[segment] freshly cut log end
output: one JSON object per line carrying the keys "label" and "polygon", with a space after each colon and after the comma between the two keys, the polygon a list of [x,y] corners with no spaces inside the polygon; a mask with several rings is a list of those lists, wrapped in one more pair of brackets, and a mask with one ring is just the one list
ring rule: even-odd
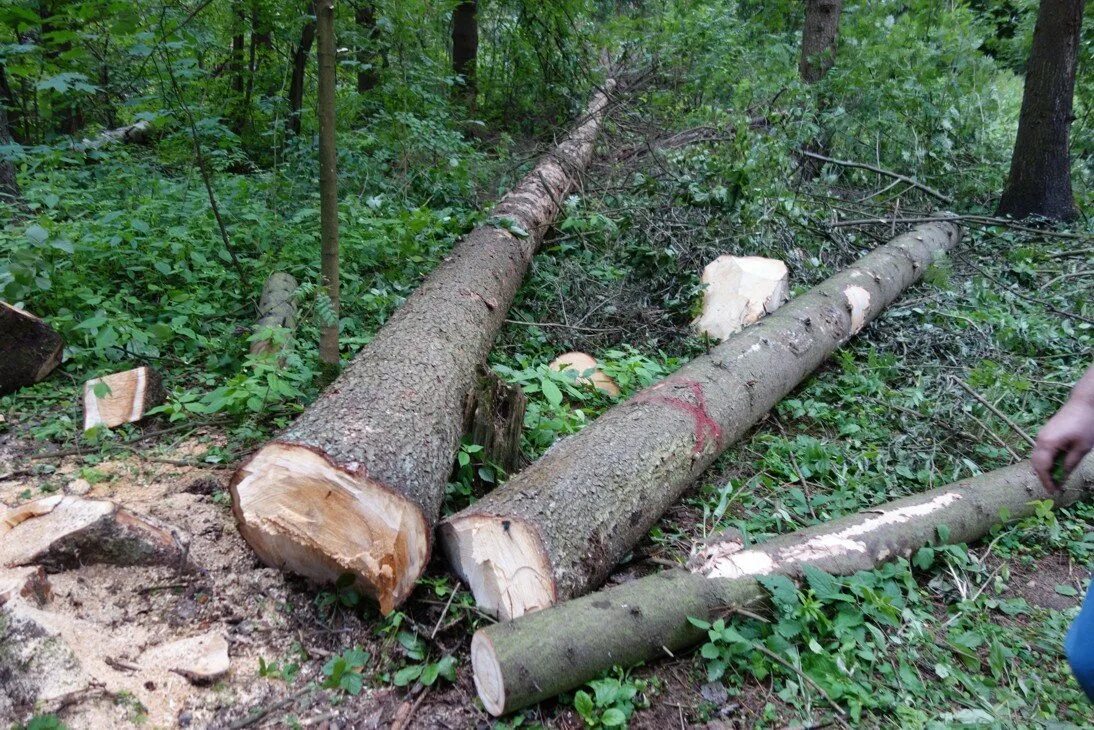
{"label": "freshly cut log end", "polygon": [[470,650],[474,681],[478,695],[485,708],[491,715],[500,716],[505,712],[505,701],[506,697],[503,671],[497,658],[494,646],[488,635],[480,631],[474,634]]}
{"label": "freshly cut log end", "polygon": [[558,372],[571,371],[577,374],[577,383],[584,385],[590,384],[608,395],[615,397],[620,395],[620,389],[613,379],[599,369],[599,362],[590,355],[579,352],[569,352],[558,357],[549,364],[550,369]]}
{"label": "freshly cut log end", "polygon": [[725,255],[717,258],[704,268],[701,282],[707,286],[704,294],[702,314],[696,321],[697,330],[717,340],[723,340],[774,311],[789,298],[788,269],[781,260],[759,257],[740,257]]}
{"label": "freshly cut log end", "polygon": [[378,482],[340,468],[315,451],[299,445],[274,442],[259,451],[238,473],[232,483],[233,507],[243,536],[267,564],[324,583],[334,582],[346,574],[354,575],[356,587],[376,599],[385,615],[410,594],[429,557],[429,525],[418,506]]}
{"label": "freshly cut log end", "polygon": [[0,567],[40,565],[53,573],[91,563],[104,563],[122,566],[137,565],[185,565],[187,539],[183,535],[151,517],[130,512],[107,500],[92,500],[70,495],[59,494],[34,500],[0,514]]}
{"label": "freshly cut log end", "polygon": [[60,335],[43,320],[25,311],[15,308],[4,302],[0,302],[0,355],[0,396],[13,392],[22,387],[39,382],[47,376],[61,363],[63,351],[63,341]]}
{"label": "freshly cut log end", "polygon": [[[142,420],[149,410],[163,403],[165,395],[160,374],[148,367],[140,367],[132,370],[116,373],[87,381],[84,386],[84,431],[99,426],[110,428]],[[101,395],[97,395],[96,390],[107,390]]]}
{"label": "freshly cut log end", "polygon": [[556,601],[555,585],[543,545],[534,528],[518,520],[473,515],[445,523],[441,526],[441,537],[451,564],[472,591],[481,610],[502,620],[507,620],[553,605]]}

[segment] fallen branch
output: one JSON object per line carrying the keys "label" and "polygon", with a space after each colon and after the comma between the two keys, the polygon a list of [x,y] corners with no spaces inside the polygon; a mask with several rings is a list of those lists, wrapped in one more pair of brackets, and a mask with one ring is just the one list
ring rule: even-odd
{"label": "fallen branch", "polygon": [[[630,582],[511,621],[479,629],[473,638],[471,652],[476,688],[487,710],[496,715],[510,712],[576,687],[616,665],[625,667],[677,653],[705,640],[707,632],[691,623],[690,617],[709,622],[731,610],[764,602],[766,593],[756,577],[778,573],[799,580],[807,564],[835,575],[849,575],[898,558],[907,558],[923,547],[944,543],[963,543],[977,540],[998,523],[1001,514],[1015,520],[1035,513],[1035,500],[1051,499],[1058,508],[1090,496],[1094,486],[1094,456],[1081,463],[1059,494],[1048,495],[1027,462],[1008,467],[745,548],[736,540],[714,540],[689,563],[689,569],[673,569]],[[948,527],[944,540],[938,527]]]}
{"label": "fallen branch", "polygon": [[868,170],[903,182],[926,193],[947,204],[953,204],[952,198],[910,177],[866,163],[836,159],[809,150],[801,149],[797,151],[805,157],[841,166]]}
{"label": "fallen branch", "polygon": [[236,473],[232,483],[233,508],[243,536],[266,563],[325,583],[350,573],[360,591],[377,599],[385,614],[406,599],[426,566],[432,545],[432,534],[464,427],[464,411],[480,372],[536,250],[591,157],[615,82],[609,81],[593,96],[583,121],[499,202],[490,221],[469,233],[399,309],[339,377],[283,434],[266,446]]}
{"label": "fallen branch", "polygon": [[[1004,227],[1045,236],[1082,241],[1092,240],[1092,236],[1029,227],[1017,223],[1008,219],[973,215],[948,215],[942,216],[900,217],[899,216],[856,219],[837,221],[826,224],[830,228],[851,227],[869,225],[909,225],[945,221],[966,222],[986,227]],[[1059,258],[1076,255],[1073,251],[1060,254],[1049,255],[1049,258]]]}
{"label": "fallen branch", "polygon": [[956,376],[952,376],[953,381],[965,390],[987,409],[1002,420],[1032,448],[1035,444],[1034,439],[1031,437],[1009,417],[988,401],[969,385],[964,381]]}
{"label": "fallen branch", "polygon": [[678,372],[613,408],[577,434],[557,444],[539,460],[465,510],[443,521],[439,534],[450,560],[484,611],[509,619],[577,596],[596,588],[697,476],[827,358],[921,277],[936,257],[957,244],[960,229],[948,222],[924,226],[897,238],[681,368]]}

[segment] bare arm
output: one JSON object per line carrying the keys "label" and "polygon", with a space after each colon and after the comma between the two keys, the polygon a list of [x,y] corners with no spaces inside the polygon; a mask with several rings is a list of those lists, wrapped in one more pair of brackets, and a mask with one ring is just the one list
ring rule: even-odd
{"label": "bare arm", "polygon": [[1058,491],[1060,486],[1054,482],[1052,474],[1054,466],[1062,456],[1063,481],[1094,446],[1094,367],[1091,367],[1075,386],[1068,400],[1060,409],[1042,428],[1038,434],[1031,458],[1034,469],[1049,493]]}

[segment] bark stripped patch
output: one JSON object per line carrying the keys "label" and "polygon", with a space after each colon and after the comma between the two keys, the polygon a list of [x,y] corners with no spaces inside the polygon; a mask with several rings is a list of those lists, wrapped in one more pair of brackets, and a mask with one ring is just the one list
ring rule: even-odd
{"label": "bark stripped patch", "polygon": [[[720,449],[722,441],[722,430],[716,421],[711,417],[707,408],[704,392],[698,380],[682,379],[675,381],[666,381],[654,386],[644,393],[635,398],[634,403],[650,403],[662,405],[687,413],[694,421],[694,432],[695,444],[693,452],[696,456],[705,450],[708,440]],[[675,385],[682,386],[690,392],[694,403],[679,397],[656,394],[652,392],[661,388]]]}

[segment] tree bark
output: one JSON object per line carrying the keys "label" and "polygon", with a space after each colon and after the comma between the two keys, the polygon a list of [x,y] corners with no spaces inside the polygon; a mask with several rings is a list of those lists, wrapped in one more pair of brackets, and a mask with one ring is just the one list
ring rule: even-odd
{"label": "tree bark", "polygon": [[337,76],[333,0],[316,0],[318,49],[318,99],[321,229],[321,273],[324,292],[329,299],[330,309],[326,314],[333,318],[333,322],[324,322],[321,327],[319,351],[321,361],[335,369],[340,365],[339,337],[340,288],[339,265],[338,198],[335,97]]}
{"label": "tree bark", "polygon": [[[805,83],[812,85],[823,79],[835,62],[839,22],[842,9],[842,0],[806,0],[806,13],[803,26],[799,67],[800,76]],[[821,162],[808,156],[801,160],[800,174],[803,180],[812,180],[819,174],[822,166]],[[823,154],[827,152],[828,144],[823,132],[820,136],[803,145],[808,151]],[[823,99],[818,99],[818,110],[824,110],[825,104]]]}
{"label": "tree bark", "polygon": [[238,135],[243,132],[247,110],[244,105],[245,82],[244,78],[245,24],[245,16],[242,0],[233,0],[231,12],[233,33],[230,51],[230,81],[232,96],[229,105],[229,114],[232,130]]}
{"label": "tree bark", "polygon": [[476,76],[478,41],[477,10],[477,0],[459,2],[453,11],[452,22],[452,56],[454,73],[464,78],[464,93],[467,99],[473,102],[477,93]]}
{"label": "tree bark", "polygon": [[[689,617],[710,622],[736,608],[766,601],[766,593],[756,576],[778,574],[800,580],[803,566],[810,565],[837,576],[876,568],[884,562],[913,555],[920,547],[968,542],[981,538],[1006,515],[1011,520],[1034,514],[1034,500],[1051,499],[1058,508],[1089,497],[1094,486],[1094,457],[1086,458],[1058,495],[1046,494],[1028,461],[754,545],[743,550],[735,537],[710,543],[686,569],[671,569],[507,622],[477,630],[471,648],[475,684],[486,709],[495,715],[514,711],[578,686],[616,665],[627,667],[680,652],[705,640],[707,632],[690,623]],[[949,528],[944,540],[940,533],[941,524]]]}
{"label": "tree bark", "polygon": [[1078,214],[1074,201],[1070,177],[1069,140],[1077,62],[1084,4],[1083,0],[1041,0],[1028,63],[1018,130],[1007,184],[1000,201],[997,213],[1019,219],[1035,216],[1064,221],[1074,220]]}
{"label": "tree bark", "polygon": [[900,236],[687,365],[669,377],[611,409],[581,432],[557,444],[535,463],[470,507],[442,522],[439,534],[450,560],[472,591],[481,609],[508,619],[592,591],[703,470],[836,350],[921,277],[934,258],[957,244],[960,230],[951,222],[927,224]]}
{"label": "tree bark", "polygon": [[[5,202],[11,205],[19,205],[23,199],[18,184],[14,162],[6,157],[0,157],[0,202]],[[6,106],[0,99],[0,146],[8,146],[13,142],[10,130]]]}
{"label": "tree bark", "polygon": [[360,588],[377,599],[386,613],[407,598],[429,557],[432,535],[463,428],[465,404],[538,245],[590,159],[614,83],[610,81],[593,98],[580,124],[496,205],[493,220],[469,233],[411,296],[320,398],[280,437],[257,453],[235,476],[232,487],[234,508],[243,535],[267,563],[319,580],[334,581],[347,572],[354,575]]}
{"label": "tree bark", "polygon": [[279,340],[267,338],[253,339],[249,351],[252,356],[278,355],[288,340],[292,338],[296,323],[296,306],[293,298],[298,286],[297,281],[289,273],[275,272],[267,279],[262,292],[258,308],[259,317],[254,327],[254,334],[259,335],[270,330],[278,330],[287,331],[284,338]]}
{"label": "tree bark", "polygon": [[377,84],[379,78],[375,62],[376,52],[375,46],[379,37],[379,32],[376,24],[375,9],[371,2],[365,2],[357,7],[355,15],[361,45],[357,53],[357,60],[360,65],[357,74],[357,92],[361,95],[372,90]]}
{"label": "tree bark", "polygon": [[63,352],[62,337],[43,320],[29,313],[0,301],[0,331],[3,335],[0,339],[0,396],[13,392],[22,387],[36,383],[43,379],[60,364]]}
{"label": "tree bark", "polygon": [[292,135],[299,135],[301,127],[301,116],[306,78],[307,63],[316,34],[316,21],[310,18],[305,24],[301,32],[301,40],[294,50],[292,70],[288,95],[288,105],[289,109],[288,128]]}

